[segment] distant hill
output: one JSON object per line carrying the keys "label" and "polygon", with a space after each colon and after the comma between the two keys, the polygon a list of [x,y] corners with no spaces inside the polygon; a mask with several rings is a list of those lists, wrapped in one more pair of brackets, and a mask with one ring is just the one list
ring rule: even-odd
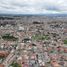
{"label": "distant hill", "polygon": [[17,17],[22,16],[41,16],[54,17],[67,17],[67,14],[0,14],[0,16],[12,16],[16,17],[17,15]]}

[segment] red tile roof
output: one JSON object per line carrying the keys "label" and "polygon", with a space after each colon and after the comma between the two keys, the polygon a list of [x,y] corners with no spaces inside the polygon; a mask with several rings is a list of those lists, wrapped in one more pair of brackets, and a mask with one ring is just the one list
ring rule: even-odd
{"label": "red tile roof", "polygon": [[0,64],[0,67],[4,67],[4,65],[2,64]]}
{"label": "red tile roof", "polygon": [[4,57],[8,56],[9,53],[6,51],[0,51],[0,57]]}

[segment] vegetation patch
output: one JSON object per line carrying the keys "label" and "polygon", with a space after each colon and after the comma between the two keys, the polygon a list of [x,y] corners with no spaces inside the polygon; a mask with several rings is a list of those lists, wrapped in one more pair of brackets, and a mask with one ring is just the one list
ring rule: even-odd
{"label": "vegetation patch", "polygon": [[64,44],[67,44],[67,40],[64,40]]}
{"label": "vegetation patch", "polygon": [[21,67],[21,65],[15,62],[14,62],[9,66],[16,67]]}
{"label": "vegetation patch", "polygon": [[33,38],[31,39],[36,40],[48,40],[49,38],[49,36],[47,35],[36,35],[31,37]]}
{"label": "vegetation patch", "polygon": [[15,41],[19,39],[15,37],[14,36],[9,34],[8,34],[6,34],[2,36],[2,39],[10,41]]}

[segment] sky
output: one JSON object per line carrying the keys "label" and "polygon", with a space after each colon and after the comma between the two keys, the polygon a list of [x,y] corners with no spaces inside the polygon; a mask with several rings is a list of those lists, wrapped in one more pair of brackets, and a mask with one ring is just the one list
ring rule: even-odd
{"label": "sky", "polygon": [[0,0],[0,14],[64,14],[65,13],[66,15],[67,11],[67,0]]}

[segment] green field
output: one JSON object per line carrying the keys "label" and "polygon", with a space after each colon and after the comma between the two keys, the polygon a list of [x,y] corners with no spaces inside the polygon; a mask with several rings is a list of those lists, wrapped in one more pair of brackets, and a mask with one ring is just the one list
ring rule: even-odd
{"label": "green field", "polygon": [[67,46],[67,40],[64,40],[64,44],[66,44]]}
{"label": "green field", "polygon": [[14,36],[9,34],[8,34],[6,34],[2,36],[2,39],[10,41],[15,41],[19,39],[15,37]]}
{"label": "green field", "polygon": [[15,62],[14,62],[9,66],[16,67],[21,67],[21,65]]}
{"label": "green field", "polygon": [[33,38],[31,39],[36,40],[48,40],[49,38],[49,36],[47,35],[36,35],[31,37]]}

